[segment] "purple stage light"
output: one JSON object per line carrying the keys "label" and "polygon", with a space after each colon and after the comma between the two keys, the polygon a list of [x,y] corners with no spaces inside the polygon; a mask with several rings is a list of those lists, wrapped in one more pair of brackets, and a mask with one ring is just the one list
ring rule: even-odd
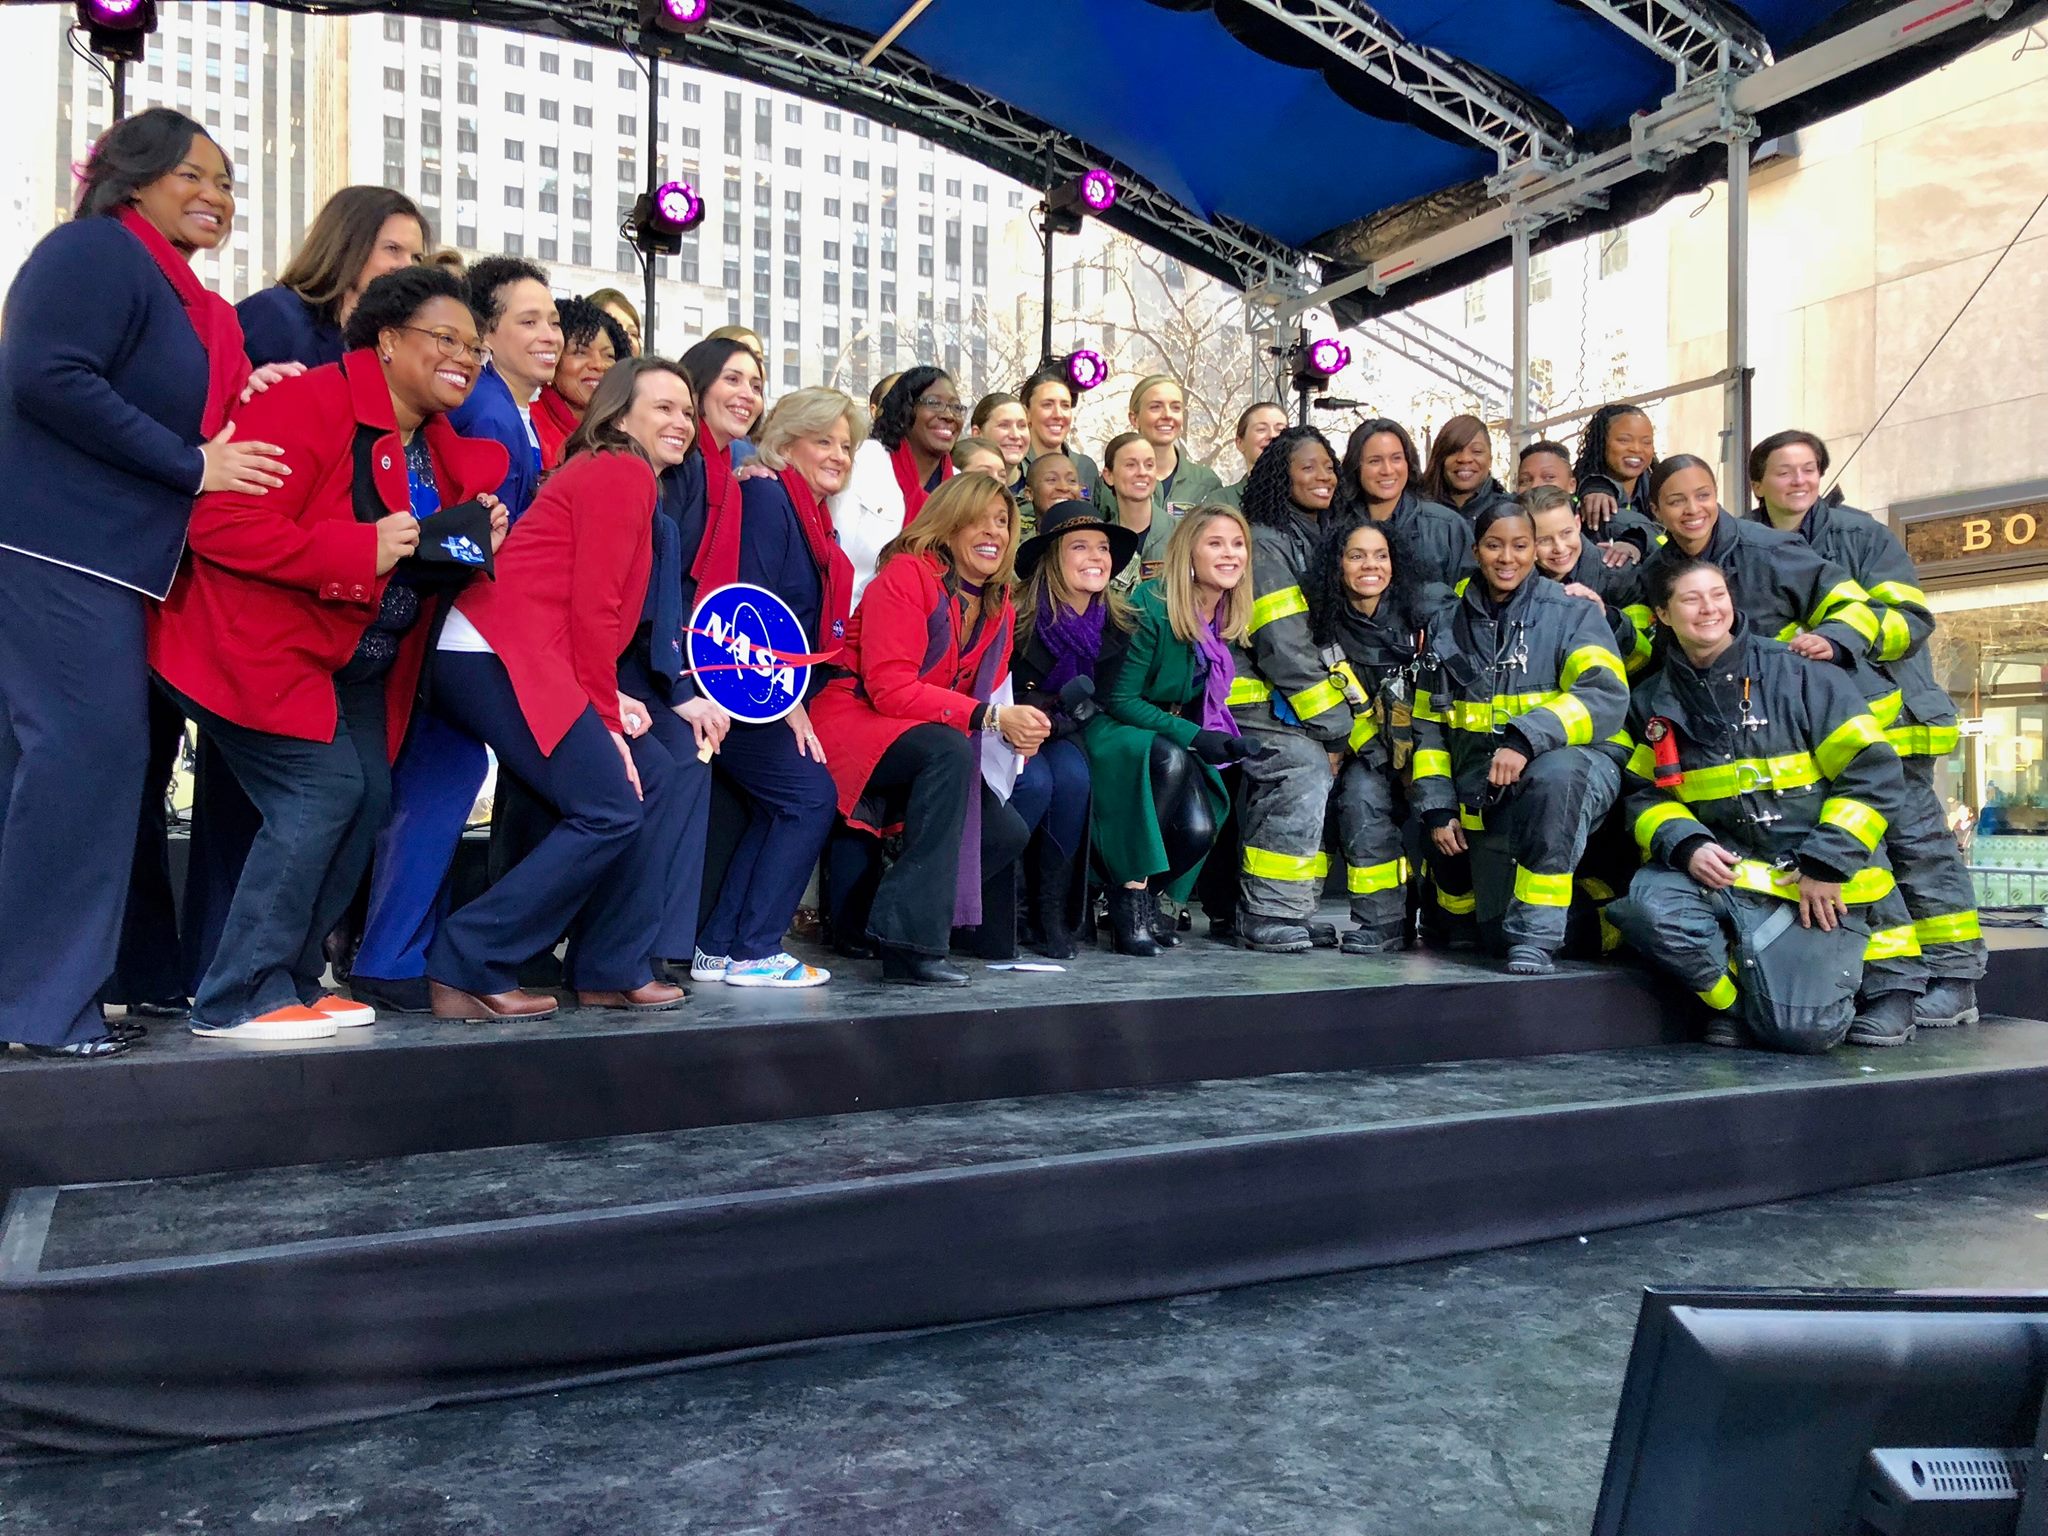
{"label": "purple stage light", "polygon": [[1115,204],[1118,190],[1116,180],[1108,171],[1099,168],[1089,170],[1080,178],[1080,200],[1091,213],[1100,214],[1107,211]]}
{"label": "purple stage light", "polygon": [[671,181],[661,185],[654,194],[654,210],[657,218],[663,226],[676,231],[686,231],[697,226],[703,220],[704,208],[701,198],[689,182]]}
{"label": "purple stage light", "polygon": [[661,0],[661,7],[666,19],[678,26],[693,26],[705,20],[709,13],[710,0]]}
{"label": "purple stage light", "polygon": [[1324,337],[1311,343],[1308,350],[1308,362],[1311,369],[1324,377],[1334,376],[1351,363],[1351,352],[1347,345],[1334,338]]}
{"label": "purple stage light", "polygon": [[1082,348],[1070,354],[1066,360],[1065,376],[1077,393],[1090,391],[1104,383],[1109,375],[1108,365],[1098,352]]}
{"label": "purple stage light", "polygon": [[83,0],[82,7],[84,17],[89,24],[116,29],[132,26],[141,18],[147,0]]}

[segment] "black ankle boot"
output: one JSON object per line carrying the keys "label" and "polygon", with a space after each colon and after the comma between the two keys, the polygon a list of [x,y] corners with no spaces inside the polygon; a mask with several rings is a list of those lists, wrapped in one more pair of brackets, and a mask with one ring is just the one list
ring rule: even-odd
{"label": "black ankle boot", "polygon": [[883,982],[920,986],[964,987],[970,984],[970,976],[944,958],[924,955],[891,944],[881,943],[877,946],[882,960],[882,978]]}
{"label": "black ankle boot", "polygon": [[1151,930],[1151,920],[1156,912],[1156,903],[1152,892],[1147,889],[1118,887],[1110,893],[1110,907],[1117,954],[1152,958],[1161,952]]}
{"label": "black ankle boot", "polygon": [[1075,860],[1059,851],[1049,838],[1041,835],[1037,841],[1035,909],[1037,930],[1036,947],[1051,960],[1068,960],[1078,956],[1078,944],[1068,921]]}

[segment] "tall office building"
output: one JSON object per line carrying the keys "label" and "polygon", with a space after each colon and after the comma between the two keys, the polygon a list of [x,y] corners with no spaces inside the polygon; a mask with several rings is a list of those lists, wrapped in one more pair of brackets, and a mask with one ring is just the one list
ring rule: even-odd
{"label": "tall office building", "polygon": [[[956,373],[964,395],[1017,382],[994,377],[988,342],[989,297],[1027,279],[991,270],[991,229],[1027,217],[1025,189],[959,156],[846,111],[688,67],[662,65],[657,174],[697,185],[708,217],[659,270],[657,347],[672,351],[721,324],[748,324],[769,346],[769,392],[829,381],[860,395],[881,375],[926,357]],[[618,287],[639,299],[644,271],[619,226],[648,179],[647,77],[626,55],[592,46],[452,22],[368,14],[350,19],[350,177],[405,189],[431,214],[438,238],[471,254],[507,251],[547,265],[560,292]]]}
{"label": "tall office building", "polygon": [[[221,142],[234,168],[239,196],[234,236],[221,256],[202,258],[199,269],[208,282],[236,300],[268,282],[296,246],[319,203],[341,182],[344,155],[321,91],[346,70],[346,32],[341,23],[253,4],[164,4],[143,64],[127,71],[127,110],[171,105],[202,123]],[[0,13],[0,45],[14,61],[5,119],[15,148],[0,197],[6,228],[0,238],[0,262],[9,276],[35,240],[69,212],[75,190],[74,170],[114,117],[112,90],[99,62],[70,45],[70,5],[7,6]]]}

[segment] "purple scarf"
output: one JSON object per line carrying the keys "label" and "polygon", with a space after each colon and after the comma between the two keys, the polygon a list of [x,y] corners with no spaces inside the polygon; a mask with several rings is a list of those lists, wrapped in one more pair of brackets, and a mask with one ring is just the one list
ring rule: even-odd
{"label": "purple scarf", "polygon": [[1048,597],[1041,605],[1034,632],[1044,643],[1053,660],[1039,687],[1048,695],[1057,696],[1064,685],[1079,675],[1092,678],[1100,655],[1108,604],[1097,594],[1080,615],[1063,605],[1055,606]]}
{"label": "purple scarf", "polygon": [[[957,870],[952,922],[955,927],[978,927],[982,921],[981,880],[982,797],[984,785],[979,768],[979,732],[969,736],[976,746],[975,771],[968,789]],[[971,693],[985,704],[995,689],[989,663],[1004,646],[991,647]],[[958,596],[948,599],[978,613],[983,588],[962,579],[957,582]],[[977,616],[963,643],[963,650],[973,647],[983,620]]]}
{"label": "purple scarf", "polygon": [[1206,661],[1207,669],[1204,680],[1199,723],[1202,729],[1220,731],[1235,737],[1242,734],[1228,707],[1228,697],[1235,674],[1234,662],[1219,627],[1223,615],[1220,603],[1217,616],[1208,623],[1198,626],[1196,647]]}

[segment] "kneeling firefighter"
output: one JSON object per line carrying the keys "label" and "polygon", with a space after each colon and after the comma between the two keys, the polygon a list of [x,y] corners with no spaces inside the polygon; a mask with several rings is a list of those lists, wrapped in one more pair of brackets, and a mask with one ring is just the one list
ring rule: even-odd
{"label": "kneeling firefighter", "polygon": [[1647,862],[1607,917],[1638,950],[1676,975],[1719,1015],[1708,1040],[1814,1054],[1840,1044],[1897,1045],[1913,1038],[1912,1004],[1927,982],[1919,945],[1883,850],[1888,821],[1905,805],[1900,759],[1850,679],[1837,668],[1811,665],[1738,619],[1724,573],[1705,558],[1662,561],[1648,596],[1671,641],[1663,670],[1638,688],[1632,702],[1627,815]]}
{"label": "kneeling firefighter", "polygon": [[1505,947],[1512,974],[1546,974],[1565,938],[1575,873],[1592,830],[1616,802],[1627,745],[1622,730],[1629,696],[1625,672],[1599,608],[1535,578],[1535,541],[1529,513],[1515,502],[1498,502],[1483,512],[1474,529],[1479,570],[1456,603],[1430,621],[1414,710],[1413,802],[1431,830],[1436,878],[1446,882],[1456,856],[1468,851],[1479,932],[1490,948]]}

